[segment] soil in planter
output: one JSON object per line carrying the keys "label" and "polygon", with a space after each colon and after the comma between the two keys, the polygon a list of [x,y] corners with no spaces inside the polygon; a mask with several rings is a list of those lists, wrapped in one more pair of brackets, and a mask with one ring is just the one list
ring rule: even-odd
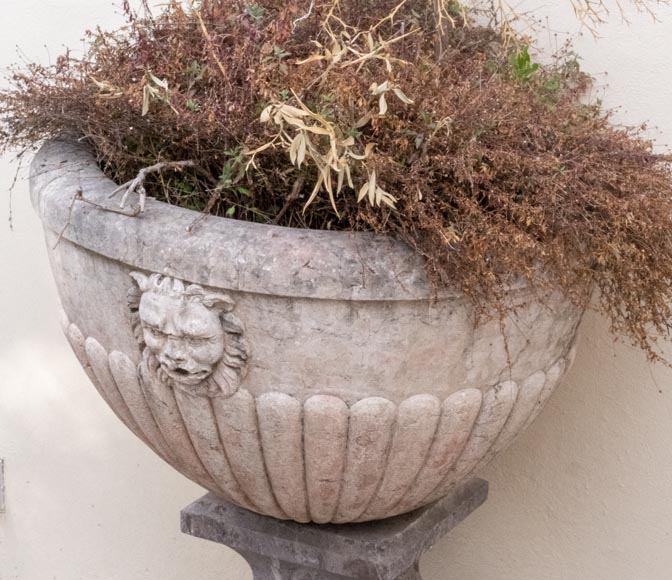
{"label": "soil in planter", "polygon": [[623,333],[656,359],[655,336],[670,332],[672,285],[672,182],[668,156],[656,154],[640,129],[611,125],[609,112],[584,97],[590,80],[569,48],[544,67],[534,63],[523,40],[509,36],[505,43],[500,29],[477,26],[458,3],[447,0],[261,0],[255,1],[205,0],[191,3],[171,2],[160,15],[136,14],[127,5],[128,26],[116,32],[88,32],[88,52],[80,58],[67,52],[52,67],[32,64],[12,72],[12,88],[0,93],[3,148],[24,147],[64,133],[83,135],[93,148],[106,174],[122,184],[157,162],[192,161],[194,166],[151,173],[144,184],[149,196],[209,214],[293,227],[372,231],[395,235],[423,254],[434,283],[460,286],[482,310],[504,308],[502,290],[512,277],[525,278],[535,287],[559,286],[579,304],[587,304],[593,284],[600,289],[599,308],[611,318],[614,331]]}

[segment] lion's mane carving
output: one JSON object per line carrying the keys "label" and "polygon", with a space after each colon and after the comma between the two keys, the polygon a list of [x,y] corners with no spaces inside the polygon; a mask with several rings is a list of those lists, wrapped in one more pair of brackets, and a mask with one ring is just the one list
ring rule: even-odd
{"label": "lion's mane carving", "polygon": [[139,366],[139,376],[145,382],[156,380],[192,395],[212,397],[234,395],[247,372],[248,346],[243,336],[244,330],[243,324],[233,312],[236,303],[228,296],[221,293],[213,293],[196,284],[186,284],[181,280],[155,273],[148,275],[132,271],[131,276],[136,283],[129,293],[129,304],[134,334],[142,349],[142,360]]}

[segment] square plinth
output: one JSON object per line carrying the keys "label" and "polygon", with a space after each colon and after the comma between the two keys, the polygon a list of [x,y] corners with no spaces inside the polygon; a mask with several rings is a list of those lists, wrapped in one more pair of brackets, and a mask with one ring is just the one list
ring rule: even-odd
{"label": "square plinth", "polygon": [[488,499],[488,483],[480,479],[471,479],[458,486],[447,497],[410,513],[380,521],[341,525],[301,524],[260,515],[234,505],[213,494],[207,494],[181,511],[181,528],[184,533],[225,545],[239,552],[252,566],[255,580],[275,579],[328,580],[348,579],[365,580],[406,580],[419,579],[418,564],[420,556]]}

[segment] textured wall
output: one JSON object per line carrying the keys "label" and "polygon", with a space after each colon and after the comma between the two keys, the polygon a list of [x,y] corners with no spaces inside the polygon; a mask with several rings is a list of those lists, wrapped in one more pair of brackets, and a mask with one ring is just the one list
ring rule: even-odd
{"label": "textured wall", "polygon": [[[9,207],[6,196],[0,203],[0,259],[4,268],[0,293],[0,456],[6,459],[7,513],[0,515],[0,580],[185,580],[251,580],[241,558],[225,549],[178,534],[178,511],[201,492],[160,461],[115,419],[89,384],[61,334],[54,286],[49,272],[39,224],[29,205],[26,181],[19,181],[14,194],[14,232],[6,227]],[[648,366],[639,352],[614,342],[603,319],[590,314],[584,321],[575,368],[533,427],[482,475],[492,482],[489,502],[422,560],[426,580],[669,580],[672,575],[672,371]],[[633,15],[630,28],[616,18],[600,30],[602,38],[580,37],[577,41],[584,68],[597,75],[598,91],[608,106],[622,105],[616,118],[630,124],[650,121],[661,144],[672,143],[672,66],[668,56],[672,47],[672,10],[661,11],[662,22],[654,25],[649,17]],[[0,32],[0,67],[16,59],[16,43],[32,58],[44,60],[58,53],[63,43],[76,46],[82,30],[99,22],[110,26],[115,19],[110,0],[4,0]],[[567,8],[545,8],[557,30],[577,29]],[[5,158],[0,167],[0,189],[5,190],[16,168]],[[543,4],[535,0],[525,6]]]}

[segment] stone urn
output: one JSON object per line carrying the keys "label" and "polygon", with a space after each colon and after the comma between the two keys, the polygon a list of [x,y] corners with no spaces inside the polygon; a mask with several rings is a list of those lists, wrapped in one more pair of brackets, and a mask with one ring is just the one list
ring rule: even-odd
{"label": "stone urn", "polygon": [[90,152],[77,142],[53,141],[42,147],[31,166],[31,200],[43,221],[52,268],[62,303],[64,331],[79,361],[108,405],[133,433],[182,474],[225,499],[261,514],[300,522],[343,523],[381,519],[407,512],[438,499],[504,449],[533,421],[569,367],[581,312],[559,294],[548,295],[542,305],[524,284],[510,287],[508,298],[516,310],[501,325],[498,319],[475,324],[471,303],[457,290],[433,294],[420,258],[402,243],[373,234],[292,229],[202,215],[150,199],[143,215],[123,215],[109,195],[117,186],[103,175]]}

